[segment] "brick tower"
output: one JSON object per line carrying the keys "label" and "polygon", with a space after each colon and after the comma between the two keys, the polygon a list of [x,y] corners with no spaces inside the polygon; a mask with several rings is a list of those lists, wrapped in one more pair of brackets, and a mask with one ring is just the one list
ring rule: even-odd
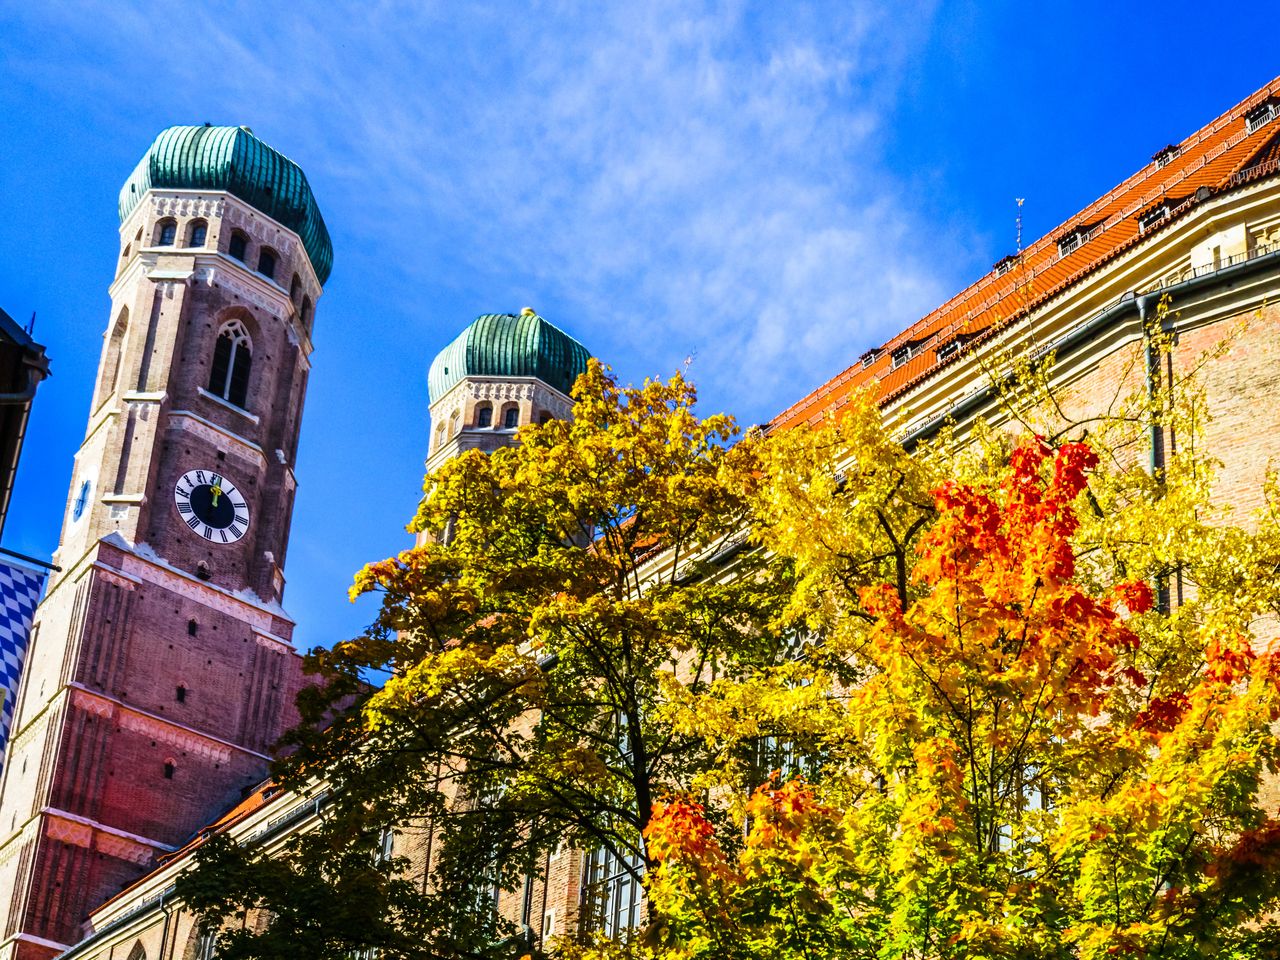
{"label": "brick tower", "polygon": [[87,915],[265,777],[271,746],[291,720],[300,662],[291,645],[292,622],[281,607],[284,565],[295,486],[294,465],[309,364],[313,310],[332,263],[331,242],[302,169],[242,127],[174,127],[160,134],[124,186],[120,196],[121,250],[87,430],[76,459],[56,563],[62,566],[38,611],[0,788],[0,958],[49,958],[82,938]]}

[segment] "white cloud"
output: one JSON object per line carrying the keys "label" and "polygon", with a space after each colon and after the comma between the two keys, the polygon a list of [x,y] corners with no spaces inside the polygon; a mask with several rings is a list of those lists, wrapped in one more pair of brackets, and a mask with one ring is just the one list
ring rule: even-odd
{"label": "white cloud", "polygon": [[192,109],[247,114],[265,139],[287,130],[287,148],[324,187],[320,199],[339,241],[337,270],[358,257],[394,259],[404,283],[360,292],[370,310],[420,323],[424,353],[444,340],[439,318],[414,317],[422,299],[405,293],[449,285],[492,295],[483,310],[520,307],[500,300],[518,290],[629,376],[669,372],[692,349],[699,355],[694,371],[709,402],[758,420],[784,407],[944,297],[937,231],[925,228],[882,156],[900,76],[925,38],[932,14],[861,3],[756,6],[656,2],[643,4],[513,6],[419,9],[400,4],[317,6],[292,21],[253,5],[182,8],[190,22],[146,33],[156,14],[117,7],[90,30],[72,14],[61,25],[99,52],[77,68],[86,82],[135,86],[149,75]]}

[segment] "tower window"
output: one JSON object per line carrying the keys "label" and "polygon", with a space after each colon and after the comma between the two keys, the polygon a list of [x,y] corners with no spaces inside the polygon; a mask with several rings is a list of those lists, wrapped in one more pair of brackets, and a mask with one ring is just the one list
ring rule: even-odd
{"label": "tower window", "polygon": [[170,246],[174,245],[176,238],[176,231],[177,225],[175,220],[170,219],[166,219],[159,222],[157,230],[156,246]]}
{"label": "tower window", "polygon": [[553,418],[551,412],[545,410],[540,412],[538,419],[538,424],[544,425],[550,422]]}
{"label": "tower window", "polygon": [[246,235],[239,231],[235,231],[231,236],[228,247],[228,253],[232,257],[244,263],[247,253],[248,239]]}
{"label": "tower window", "polygon": [[196,636],[198,631],[198,622],[194,619],[189,619],[187,627],[189,637],[190,636]]}
{"label": "tower window", "polygon": [[298,275],[294,274],[292,278],[290,289],[290,299],[295,305],[299,305],[299,298],[301,291],[301,281]]}
{"label": "tower window", "polygon": [[517,406],[512,405],[505,409],[503,415],[503,427],[506,429],[515,429],[518,425],[519,415],[519,411]]}
{"label": "tower window", "polygon": [[240,407],[245,408],[252,352],[251,340],[241,321],[232,319],[223,325],[216,340],[209,385],[210,392]]}
{"label": "tower window", "polygon": [[163,770],[164,779],[173,779],[176,771],[176,764],[174,760],[170,759],[164,763]]}
{"label": "tower window", "polygon": [[300,317],[303,324],[306,329],[310,330],[312,318],[312,302],[309,296],[304,296],[302,302],[300,313]]}
{"label": "tower window", "polygon": [[175,693],[175,700],[179,703],[186,703],[187,689],[184,685],[177,685]]}
{"label": "tower window", "polygon": [[478,406],[476,417],[476,426],[482,428],[491,427],[493,414],[492,405],[485,403]]}
{"label": "tower window", "polygon": [[207,223],[202,220],[196,220],[189,225],[186,246],[190,248],[200,248],[205,246],[207,235]]}
{"label": "tower window", "polygon": [[269,279],[274,279],[276,269],[277,259],[275,253],[268,248],[263,247],[260,252],[258,260],[257,272]]}

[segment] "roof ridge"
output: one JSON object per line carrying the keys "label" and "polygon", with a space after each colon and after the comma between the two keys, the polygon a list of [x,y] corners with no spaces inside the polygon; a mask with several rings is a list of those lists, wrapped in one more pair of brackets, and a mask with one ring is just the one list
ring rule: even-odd
{"label": "roof ridge", "polygon": [[[1064,258],[1043,258],[1069,229],[1093,222],[1102,228],[1080,245],[1081,249],[1123,223],[1198,173],[1258,132],[1244,129],[1197,152],[1191,148],[1211,140],[1261,102],[1276,95],[1280,88],[1279,75],[1177,143],[1177,158],[1162,165],[1153,158],[1106,193],[1043,234],[1017,254],[1024,266],[1018,273],[989,270],[936,307],[871,350],[889,353],[908,342],[942,341],[968,327],[1018,289],[1055,269]],[[859,359],[773,417],[769,424],[781,424],[866,369]],[[1096,265],[1096,260],[1079,266],[1059,281],[1051,281],[1046,296],[1062,290]],[[1138,190],[1143,191],[1108,214],[1108,209]],[[939,326],[948,315],[965,309],[964,313]],[[993,321],[1001,324],[1019,313],[1014,309],[1008,317]],[[1153,181],[1151,189],[1141,190],[1148,181]]]}

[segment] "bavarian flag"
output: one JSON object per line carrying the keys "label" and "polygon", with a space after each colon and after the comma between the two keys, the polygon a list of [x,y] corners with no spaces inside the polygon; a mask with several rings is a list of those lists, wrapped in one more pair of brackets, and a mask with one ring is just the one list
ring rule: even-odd
{"label": "bavarian flag", "polygon": [[45,584],[45,573],[0,557],[0,699],[0,768],[2,768],[23,663],[25,659],[34,614]]}

